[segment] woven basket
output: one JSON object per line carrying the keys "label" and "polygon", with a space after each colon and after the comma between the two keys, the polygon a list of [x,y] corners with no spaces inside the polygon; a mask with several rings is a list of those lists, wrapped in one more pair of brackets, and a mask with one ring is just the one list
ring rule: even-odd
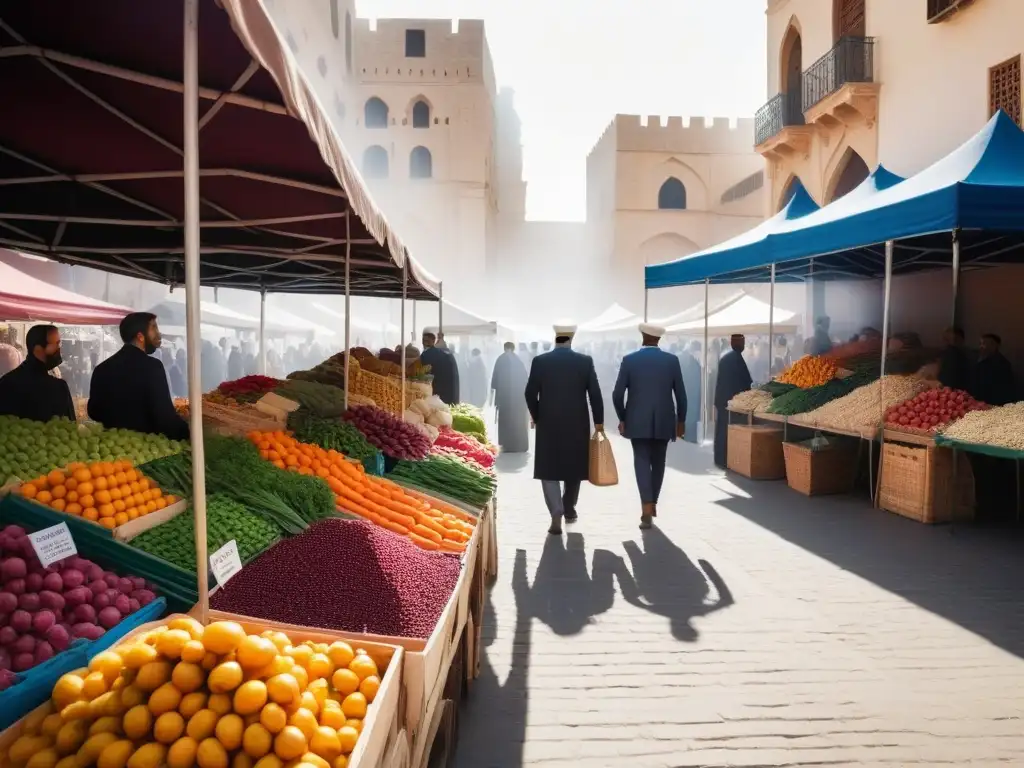
{"label": "woven basket", "polygon": [[766,480],[782,479],[786,477],[786,469],[782,446],[783,432],[781,428],[764,425],[728,425],[727,462],[728,469],[751,479]]}
{"label": "woven basket", "polygon": [[880,470],[878,504],[883,509],[923,523],[940,523],[973,519],[975,506],[973,473],[968,459],[963,453],[957,454],[956,480],[954,485],[953,451],[943,447],[916,447],[887,442],[883,449]]}
{"label": "woven basket", "polygon": [[251,406],[232,408],[204,400],[202,406],[203,420],[204,426],[208,427],[222,435],[244,435],[252,431],[276,431],[284,428],[285,422],[270,417]]}
{"label": "woven basket", "polygon": [[788,442],[783,445],[787,483],[793,489],[808,496],[847,493],[852,489],[855,477],[855,454],[843,443],[834,444],[822,449],[814,450],[801,444]]}
{"label": "woven basket", "polygon": [[361,369],[358,380],[354,386],[350,383],[350,390],[356,394],[373,399],[379,408],[400,416],[404,409],[402,404],[401,389],[400,384],[389,377],[380,375]]}

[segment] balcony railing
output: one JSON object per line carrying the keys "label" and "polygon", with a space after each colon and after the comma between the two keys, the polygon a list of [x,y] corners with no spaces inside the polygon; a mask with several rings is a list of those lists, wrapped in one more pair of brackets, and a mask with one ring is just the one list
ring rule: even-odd
{"label": "balcony railing", "polygon": [[802,87],[802,108],[805,112],[849,83],[873,83],[873,56],[874,38],[848,36],[840,39],[836,45],[804,72]]}
{"label": "balcony railing", "polygon": [[792,93],[779,93],[758,110],[755,116],[755,146],[759,145],[780,133],[785,127],[803,125],[804,119],[800,101],[800,94],[797,90]]}
{"label": "balcony railing", "polygon": [[928,23],[937,23],[942,21],[960,8],[969,4],[972,0],[927,0],[927,19]]}

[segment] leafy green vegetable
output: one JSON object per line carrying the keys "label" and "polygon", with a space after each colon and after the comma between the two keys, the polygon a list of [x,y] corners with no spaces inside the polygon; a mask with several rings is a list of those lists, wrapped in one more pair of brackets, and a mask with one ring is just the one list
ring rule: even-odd
{"label": "leafy green vegetable", "polygon": [[465,404],[458,404],[451,406],[452,420],[453,418],[452,428],[456,431],[464,433],[471,433],[484,436],[483,442],[486,442],[486,426],[481,411],[477,408],[471,405]]}
{"label": "leafy green vegetable", "polygon": [[404,479],[420,487],[442,493],[476,507],[483,507],[492,498],[496,485],[494,477],[470,466],[467,462],[448,456],[431,454],[421,461],[399,461],[390,474],[394,477]]}
{"label": "leafy green vegetable", "polygon": [[354,424],[336,419],[322,418],[301,409],[289,417],[288,426],[298,440],[305,443],[314,444],[326,450],[335,450],[350,458],[362,461],[376,456],[378,449],[370,443]]}

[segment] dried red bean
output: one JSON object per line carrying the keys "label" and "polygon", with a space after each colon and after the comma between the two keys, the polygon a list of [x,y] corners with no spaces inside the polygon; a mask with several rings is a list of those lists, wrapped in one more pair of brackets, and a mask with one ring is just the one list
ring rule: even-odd
{"label": "dried red bean", "polygon": [[424,551],[408,540],[365,521],[330,519],[316,523],[302,534],[279,542],[241,571],[211,597],[212,608],[280,622],[345,631],[425,639],[431,635],[455,587],[462,567],[456,555]]}

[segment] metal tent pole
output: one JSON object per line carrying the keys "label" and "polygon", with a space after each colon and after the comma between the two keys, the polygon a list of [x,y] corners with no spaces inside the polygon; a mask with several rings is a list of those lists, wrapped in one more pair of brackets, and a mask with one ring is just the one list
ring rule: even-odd
{"label": "metal tent pole", "polygon": [[209,598],[205,472],[202,410],[200,273],[200,194],[198,108],[198,46],[198,0],[184,0],[183,100],[185,244],[184,250],[186,305],[187,352],[188,362],[194,520],[200,621],[205,624],[208,618]]}
{"label": "metal tent pole", "polygon": [[[879,434],[879,466],[877,476],[877,488],[881,488],[884,454],[884,401],[881,388],[884,384],[889,334],[891,290],[894,248],[894,241],[890,240],[885,243],[885,268],[883,308],[883,323],[882,332],[883,340],[880,369]],[[873,487],[875,507],[878,507],[880,493],[875,492]]]}
{"label": "metal tent pole", "polygon": [[644,312],[643,317],[645,324],[648,320],[649,294],[649,290],[645,287],[644,292]]}
{"label": "metal tent pole", "polygon": [[952,279],[952,325],[956,326],[958,323],[958,298],[960,275],[960,258],[961,254],[960,249],[959,230],[953,230],[952,235],[952,268],[953,272]]}
{"label": "metal tent pole", "polygon": [[415,299],[411,302],[412,306],[412,327],[410,333],[410,343],[415,343],[416,339],[417,321],[417,302]]}
{"label": "metal tent pole", "polygon": [[404,422],[405,416],[405,408],[406,366],[407,362],[406,357],[406,352],[407,346],[404,340],[407,291],[408,263],[408,254],[403,262],[402,277],[402,293],[400,322],[401,326],[400,337],[402,342],[401,347],[401,394],[400,392],[402,407],[401,417]]}
{"label": "metal tent pole", "polygon": [[260,321],[259,334],[260,356],[260,373],[266,377],[267,373],[266,327],[266,289],[261,287],[260,296]]}
{"label": "metal tent pole", "polygon": [[701,389],[702,401],[702,414],[703,430],[702,443],[706,441],[709,423],[709,394],[708,389],[710,381],[708,364],[709,365],[708,313],[709,305],[709,290],[710,282],[708,278],[705,279],[705,294],[704,298],[705,310],[703,340],[703,381]]}
{"label": "metal tent pole", "polygon": [[443,294],[443,280],[438,283],[439,290],[438,297],[438,333],[443,335],[443,307],[444,303]]}
{"label": "metal tent pole", "polygon": [[772,262],[770,270],[770,290],[769,323],[769,361],[768,378],[772,379],[774,358],[774,305],[776,272],[776,264]]}
{"label": "metal tent pole", "polygon": [[351,312],[350,277],[351,245],[351,208],[347,208],[345,214],[346,247],[345,251],[344,274],[345,297],[344,314],[344,397],[343,402],[344,408],[348,410],[351,345],[350,334],[351,324],[350,320]]}

